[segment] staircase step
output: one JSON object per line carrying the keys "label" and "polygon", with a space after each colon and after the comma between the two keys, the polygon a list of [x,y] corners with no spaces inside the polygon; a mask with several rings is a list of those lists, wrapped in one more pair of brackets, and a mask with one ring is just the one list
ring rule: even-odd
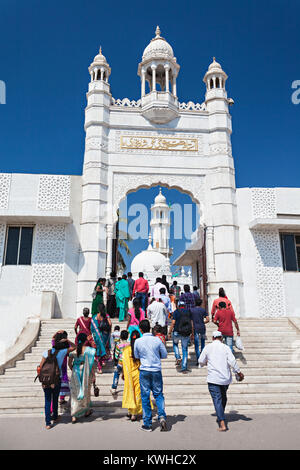
{"label": "staircase step", "polygon": [[[245,376],[245,381],[241,383],[236,382],[235,377],[229,389],[227,411],[236,410],[240,413],[268,412],[300,412],[300,364],[292,363],[292,357],[297,348],[293,343],[300,340],[300,334],[289,322],[287,318],[267,320],[250,318],[238,320],[245,349],[243,352],[235,350],[237,361]],[[44,394],[39,381],[33,382],[36,375],[36,367],[40,362],[42,353],[50,348],[52,335],[61,329],[68,331],[71,342],[75,340],[74,326],[77,319],[58,319],[42,321],[39,339],[29,353],[25,355],[24,360],[17,361],[16,367],[8,369],[0,377],[0,416],[44,416]],[[188,375],[182,375],[175,367],[175,360],[171,341],[167,341],[168,358],[162,361],[166,410],[168,414],[192,414],[213,413],[214,409],[207,387],[207,368],[199,369],[195,364],[195,353],[193,344],[189,349],[189,366],[192,370]],[[110,391],[114,368],[113,363],[108,363],[104,369],[104,374],[96,374],[96,381],[100,389],[100,398],[92,398],[93,406],[97,417],[114,415],[123,417],[128,411],[121,408],[124,383],[120,378],[117,399],[112,398]],[[210,322],[207,326],[207,345],[211,340],[212,332],[218,328]],[[127,322],[120,323],[117,319],[112,319],[113,326],[119,324],[122,330],[126,328]],[[62,407],[61,412],[69,416],[69,410]]]}

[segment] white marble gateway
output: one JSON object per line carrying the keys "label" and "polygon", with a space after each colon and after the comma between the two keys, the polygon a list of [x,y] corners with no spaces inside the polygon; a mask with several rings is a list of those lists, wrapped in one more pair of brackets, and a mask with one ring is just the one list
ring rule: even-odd
{"label": "white marble gateway", "polygon": [[[234,101],[226,95],[227,74],[214,58],[204,75],[205,97],[199,96],[199,103],[180,102],[180,90],[177,84],[180,66],[172,48],[157,28],[154,36],[145,49],[137,69],[140,82],[140,99],[112,97],[109,81],[110,73],[118,73],[117,64],[111,69],[101,49],[89,67],[90,76],[85,114],[85,150],[82,176],[0,174],[0,315],[6,320],[1,322],[0,350],[13,344],[29,317],[41,315],[44,296],[55,298],[53,314],[58,317],[76,317],[84,306],[91,306],[91,295],[96,279],[112,270],[114,229],[119,205],[129,192],[158,185],[187,193],[198,206],[201,220],[190,247],[178,258],[176,264],[193,267],[192,282],[197,285],[201,276],[205,281],[210,306],[220,286],[224,287],[239,315],[266,318],[286,316],[300,316],[297,294],[300,286],[300,188],[236,188],[234,162],[231,145],[231,116],[229,110]],[[154,212],[151,245],[133,263],[153,256],[159,257],[152,266],[158,266],[163,259],[167,261],[164,269],[168,270],[169,247],[162,231],[158,232]],[[199,240],[205,243],[205,273],[199,270]]]}

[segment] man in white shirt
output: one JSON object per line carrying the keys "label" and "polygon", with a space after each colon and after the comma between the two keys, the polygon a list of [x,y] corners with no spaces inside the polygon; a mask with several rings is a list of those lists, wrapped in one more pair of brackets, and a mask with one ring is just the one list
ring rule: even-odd
{"label": "man in white shirt", "polygon": [[241,372],[233,355],[229,347],[221,342],[223,339],[221,331],[215,331],[213,334],[213,342],[204,347],[199,359],[199,367],[203,367],[207,364],[208,371],[207,378],[208,388],[212,398],[217,416],[219,425],[219,431],[226,431],[227,429],[225,422],[225,409],[227,401],[227,390],[232,380],[231,367],[239,378],[239,382],[243,380],[244,376]]}
{"label": "man in white shirt", "polygon": [[155,300],[148,306],[147,313],[147,318],[149,319],[151,328],[153,329],[157,322],[163,329],[163,334],[166,334],[166,329],[167,319],[168,313],[165,305],[162,301],[161,299],[159,300]]}
{"label": "man in white shirt", "polygon": [[[161,281],[163,280],[160,278],[156,278],[156,282],[155,284],[152,288],[151,293],[151,297],[155,297],[153,298],[158,299],[160,298],[160,289],[162,288],[166,288],[166,287]],[[166,295],[169,296],[168,292],[166,292]]]}
{"label": "man in white shirt", "polygon": [[171,304],[170,297],[166,295],[166,288],[161,288],[160,291],[160,298],[166,307],[168,314],[172,312],[172,308]]}

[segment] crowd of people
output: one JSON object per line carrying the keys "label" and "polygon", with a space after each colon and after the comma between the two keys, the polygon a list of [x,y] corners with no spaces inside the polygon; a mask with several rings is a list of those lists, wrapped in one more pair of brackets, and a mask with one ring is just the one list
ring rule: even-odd
{"label": "crowd of people", "polygon": [[[189,285],[184,285],[182,292],[176,281],[170,286],[165,276],[158,277],[151,290],[141,271],[137,280],[133,280],[131,272],[118,279],[113,271],[108,279],[100,278],[95,285],[91,309],[91,317],[89,308],[83,308],[83,314],[77,320],[74,327],[76,338],[74,343],[69,340],[67,332],[59,331],[52,337],[52,349],[45,351],[38,369],[38,376],[45,394],[45,414],[46,428],[51,430],[52,422],[58,421],[58,403],[66,404],[66,396],[70,395],[70,410],[73,424],[80,418],[90,416],[93,411],[91,407],[91,393],[93,388],[94,396],[99,396],[99,389],[96,384],[96,373],[102,374],[106,363],[113,361],[115,367],[110,391],[113,397],[117,398],[120,376],[124,381],[122,407],[127,409],[128,420],[137,421],[142,415],[143,422],[141,429],[145,431],[152,431],[152,409],[151,392],[155,400],[161,431],[167,431],[167,423],[164,398],[161,360],[167,357],[166,341],[172,339],[176,365],[179,373],[186,374],[191,372],[188,366],[188,347],[193,346],[195,350],[195,365],[208,368],[208,388],[216,410],[220,432],[227,429],[224,415],[227,399],[226,395],[228,387],[232,380],[231,367],[235,373],[238,380],[243,380],[244,376],[239,369],[233,354],[233,322],[240,336],[239,326],[231,303],[221,287],[219,291],[219,297],[214,301],[211,312],[211,319],[219,328],[213,335],[213,342],[205,347],[206,335],[206,325],[210,320],[209,315],[203,306],[197,287],[191,292]],[[122,325],[116,325],[112,331],[112,318],[117,318]],[[72,371],[70,381],[68,377],[67,367]],[[181,343],[182,357],[179,348]]]}

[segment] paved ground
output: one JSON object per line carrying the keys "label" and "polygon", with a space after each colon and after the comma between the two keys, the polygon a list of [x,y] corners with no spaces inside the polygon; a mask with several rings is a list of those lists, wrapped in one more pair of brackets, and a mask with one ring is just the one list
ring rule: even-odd
{"label": "paved ground", "polygon": [[45,430],[43,418],[4,418],[0,418],[0,449],[11,450],[15,449],[48,450],[52,449],[103,450],[117,449],[122,450],[142,449],[149,450],[228,449],[300,449],[300,414],[287,413],[270,415],[266,414],[246,416],[238,414],[228,415],[228,431],[224,433],[217,432],[215,416],[189,416],[181,415],[169,417],[170,432],[161,433],[155,421],[153,433],[145,433],[140,430],[140,423],[131,423],[125,417],[113,416],[106,420],[100,417],[91,417],[84,421],[72,424],[68,417],[63,417],[59,423],[49,431]]}

